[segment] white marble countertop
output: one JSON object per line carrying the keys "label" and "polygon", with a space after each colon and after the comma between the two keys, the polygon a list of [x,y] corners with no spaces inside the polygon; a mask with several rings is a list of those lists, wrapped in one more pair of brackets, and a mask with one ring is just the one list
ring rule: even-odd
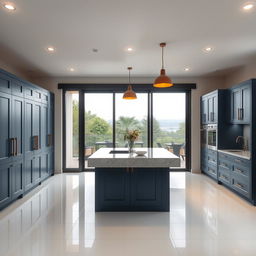
{"label": "white marble countertop", "polygon": [[230,155],[243,158],[249,160],[251,159],[251,155],[250,151],[246,151],[240,150],[242,151],[237,151],[230,149],[231,150],[227,149],[223,150],[225,149],[221,150],[218,150],[218,152],[222,152]]}
{"label": "white marble countertop", "polygon": [[175,155],[167,150],[163,148],[136,148],[133,150],[144,150],[148,152],[143,156],[139,156],[135,153],[124,153],[110,154],[110,151],[115,150],[129,150],[126,148],[101,148],[98,150],[88,158],[88,167],[99,167],[103,168],[114,167],[124,167],[124,168],[128,167],[153,168],[157,167],[161,168],[172,167],[180,167],[180,158]]}

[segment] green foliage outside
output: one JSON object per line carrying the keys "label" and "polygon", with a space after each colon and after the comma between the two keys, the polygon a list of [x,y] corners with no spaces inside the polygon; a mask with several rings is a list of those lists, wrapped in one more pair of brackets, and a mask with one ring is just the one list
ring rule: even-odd
{"label": "green foliage outside", "polygon": [[[85,112],[85,113],[85,145],[95,147],[95,143],[101,141],[99,142],[107,141],[112,142],[112,124],[94,114],[89,111]],[[124,140],[124,134],[127,129],[131,130],[136,129],[142,131],[138,140],[144,142],[144,146],[148,145],[147,144],[147,119],[138,120],[134,117],[129,117],[121,116],[116,122],[116,141],[118,142],[117,146],[121,147],[125,146],[126,142]],[[159,123],[156,119],[153,119],[153,127],[154,145],[155,147],[159,146],[159,142],[164,148],[165,144],[170,142],[182,144],[185,142],[185,123],[183,122],[179,124],[179,130],[171,132],[162,130]],[[74,101],[73,104],[73,148],[74,156],[78,156],[78,136],[79,132],[78,123],[78,102]]]}

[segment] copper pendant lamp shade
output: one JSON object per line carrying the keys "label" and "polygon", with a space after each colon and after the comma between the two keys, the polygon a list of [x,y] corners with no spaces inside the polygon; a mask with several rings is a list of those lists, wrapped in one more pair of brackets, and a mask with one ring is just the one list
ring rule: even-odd
{"label": "copper pendant lamp shade", "polygon": [[162,48],[162,68],[160,72],[160,76],[159,76],[155,79],[154,84],[153,86],[159,88],[164,88],[173,86],[173,84],[170,78],[170,77],[167,76],[165,72],[164,66],[163,49],[166,45],[166,43],[160,43],[160,47]]}
{"label": "copper pendant lamp shade", "polygon": [[136,99],[137,99],[136,93],[133,91],[130,81],[130,70],[132,70],[132,67],[128,67],[129,73],[129,83],[127,91],[125,91],[125,93],[123,95],[123,99],[129,100]]}

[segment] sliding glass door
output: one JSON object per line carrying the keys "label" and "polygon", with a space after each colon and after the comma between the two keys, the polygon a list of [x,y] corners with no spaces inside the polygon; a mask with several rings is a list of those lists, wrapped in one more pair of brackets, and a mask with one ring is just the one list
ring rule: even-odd
{"label": "sliding glass door", "polygon": [[132,130],[136,129],[140,131],[140,135],[139,139],[135,143],[135,147],[148,147],[148,93],[137,93],[137,100],[124,100],[122,92],[115,95],[115,137],[116,147],[127,147],[127,143],[124,139],[124,134],[126,130]]}
{"label": "sliding glass door", "polygon": [[84,96],[84,148],[85,168],[87,165],[86,159],[97,150],[102,147],[113,147],[113,93],[85,93]]}
{"label": "sliding glass door", "polygon": [[153,111],[152,115],[153,117],[153,147],[159,147],[164,148],[173,153],[181,159],[181,167],[185,169],[185,161],[186,153],[185,155],[186,141],[186,129],[185,131],[186,123],[186,93],[153,93],[152,107]]}

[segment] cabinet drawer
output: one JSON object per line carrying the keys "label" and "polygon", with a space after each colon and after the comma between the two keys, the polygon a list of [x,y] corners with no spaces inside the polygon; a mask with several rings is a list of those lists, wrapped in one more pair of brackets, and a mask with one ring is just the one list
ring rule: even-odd
{"label": "cabinet drawer", "polygon": [[226,160],[227,161],[231,161],[232,162],[234,157],[228,154],[222,153],[219,152],[218,155],[219,159]]}
{"label": "cabinet drawer", "polygon": [[219,167],[218,172],[218,180],[228,185],[230,185],[231,181],[230,171],[225,169],[221,167]]}
{"label": "cabinet drawer", "polygon": [[227,159],[219,158],[218,163],[219,168],[221,168],[227,171],[231,171],[232,169],[232,162],[231,162]]}
{"label": "cabinet drawer", "polygon": [[211,165],[213,164],[208,164],[207,168],[207,172],[208,174],[216,179],[217,179],[217,166]]}
{"label": "cabinet drawer", "polygon": [[217,166],[217,157],[212,155],[208,155],[207,159],[208,161],[208,163],[212,164]]}
{"label": "cabinet drawer", "polygon": [[217,154],[218,152],[214,150],[208,149],[208,155],[210,155],[216,158],[217,158]]}
{"label": "cabinet drawer", "polygon": [[248,167],[250,167],[250,160],[245,159],[237,157],[234,157],[234,164],[242,165]]}
{"label": "cabinet drawer", "polygon": [[245,179],[240,179],[242,178],[235,176],[237,175],[232,175],[231,180],[231,182],[232,188],[244,196],[248,198],[250,198],[250,187],[249,180]]}
{"label": "cabinet drawer", "polygon": [[250,167],[240,165],[234,164],[233,168],[233,172],[238,175],[248,178],[250,177]]}

